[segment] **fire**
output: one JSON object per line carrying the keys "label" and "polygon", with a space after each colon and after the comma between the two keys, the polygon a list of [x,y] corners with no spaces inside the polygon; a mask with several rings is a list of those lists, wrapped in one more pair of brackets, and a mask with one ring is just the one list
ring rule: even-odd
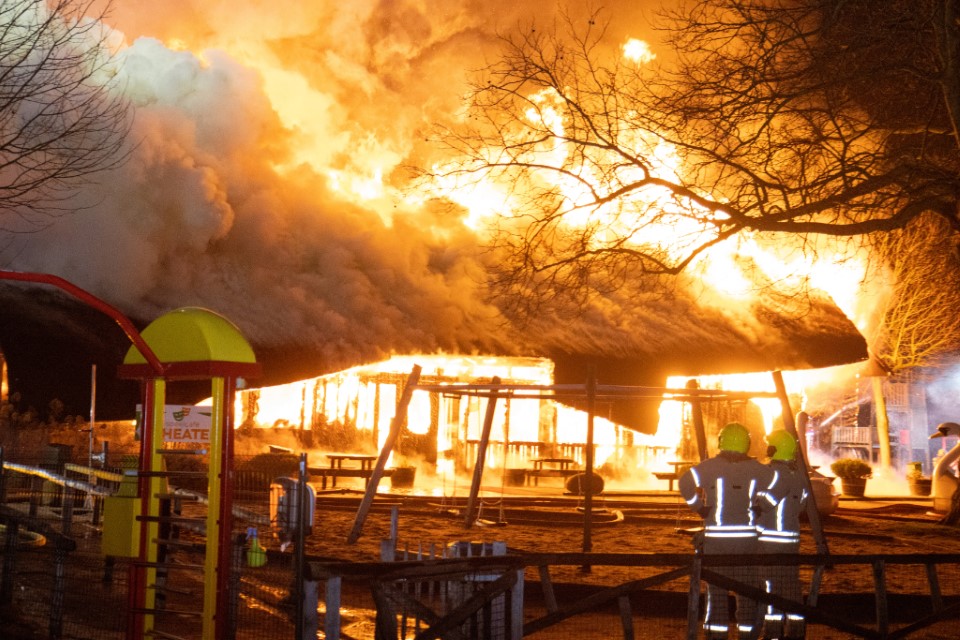
{"label": "fire", "polygon": [[[167,42],[178,49],[221,49],[252,70],[289,135],[290,147],[275,170],[286,175],[305,167],[326,179],[329,188],[345,200],[365,203],[380,212],[401,204],[416,209],[431,196],[441,196],[464,207],[462,224],[480,232],[492,218],[513,212],[511,186],[486,177],[443,176],[423,189],[399,195],[390,175],[412,153],[395,139],[348,121],[344,111],[390,95],[365,65],[375,64],[352,49],[327,54],[340,76],[358,81],[341,84],[302,72],[307,66],[290,64],[265,40],[209,34]],[[381,447],[390,427],[399,392],[397,382],[385,383],[381,380],[410,370],[414,363],[426,366],[424,375],[447,379],[502,377],[546,385],[553,379],[549,363],[433,355],[409,356],[278,387],[257,390],[257,424],[264,427],[283,426],[306,430],[334,422],[353,425]],[[854,318],[864,268],[854,253],[831,248],[819,252],[816,261],[800,252],[789,253],[774,241],[745,235],[713,247],[694,266],[705,301],[730,310],[749,303],[760,283],[773,283],[782,288],[797,287],[804,278],[831,294],[844,311]],[[654,245],[674,254],[698,243],[713,229],[704,219],[711,213],[697,210],[660,188],[648,188],[624,201],[594,209],[583,209],[567,221],[573,226],[597,221],[612,233],[627,234],[635,244]],[[537,400],[513,400],[499,403],[492,438],[500,442],[539,442],[549,437],[556,442],[583,444],[587,415],[564,405],[545,406]],[[432,399],[428,393],[416,392],[411,401],[408,425],[410,433],[423,436],[437,423],[438,469],[453,468],[453,459],[445,456],[462,443],[479,437],[486,400],[474,397]],[[655,174],[675,180],[684,174],[677,151],[659,140],[625,132],[622,143],[649,160]],[[634,443],[676,451],[684,418],[683,404],[666,398],[660,408],[660,427],[654,436],[635,435]],[[562,136],[565,127],[557,93],[547,89],[529,97],[535,106],[526,113],[527,119]],[[594,423],[598,465],[608,460],[624,437],[623,427],[596,416]],[[772,390],[768,374],[751,381],[740,377],[700,378],[701,386],[722,385],[726,388]],[[657,58],[647,42],[637,38],[626,38],[620,48],[625,61],[645,65]],[[588,202],[590,196],[579,181],[568,178],[555,184],[572,206]],[[756,400],[768,431],[781,410],[778,400]],[[555,141],[539,151],[553,163],[562,162],[571,149]],[[517,464],[519,453],[506,449],[503,456],[492,456],[487,463],[499,467]],[[252,393],[244,392],[238,400],[237,416],[249,415]],[[350,101],[339,95],[349,83],[354,93]],[[670,379],[667,386],[682,387],[687,379]],[[637,216],[653,220],[638,231]],[[420,116],[429,119],[427,105]],[[540,179],[554,179],[545,172]]]}
{"label": "fire", "polygon": [[[421,384],[488,383],[495,375],[505,384],[552,385],[552,363],[545,359],[422,355],[404,356],[290,384],[240,392],[236,411],[259,426],[328,430],[334,424],[353,425],[371,449],[381,449],[391,426],[402,382],[415,364],[421,367]],[[539,449],[544,443],[582,461],[589,414],[556,401],[534,397],[513,397],[506,391],[498,400],[492,424],[486,466],[495,471],[527,466],[528,459],[543,454]],[[436,432],[436,474],[445,484],[456,481],[456,474],[472,467],[487,410],[488,398],[477,395],[444,394],[418,389],[413,392],[407,414],[407,430],[421,436]],[[660,422],[654,435],[639,434],[596,414],[593,418],[596,469],[609,463],[615,474],[642,475],[629,481],[632,487],[644,482],[642,473],[666,469],[668,461],[678,459],[683,426],[691,422],[689,405],[666,395],[660,405]],[[699,388],[770,393],[776,389],[769,373],[698,377]],[[783,409],[778,398],[753,398],[768,434]],[[669,377],[666,388],[684,389],[689,377]],[[788,371],[784,377],[793,383],[801,379]],[[256,399],[257,412],[251,412],[251,400]],[[396,449],[390,462],[396,464]]]}
{"label": "fire", "polygon": [[635,38],[629,38],[622,47],[622,52],[624,57],[633,62],[639,64],[645,64],[653,61],[656,57],[647,42],[643,40]]}

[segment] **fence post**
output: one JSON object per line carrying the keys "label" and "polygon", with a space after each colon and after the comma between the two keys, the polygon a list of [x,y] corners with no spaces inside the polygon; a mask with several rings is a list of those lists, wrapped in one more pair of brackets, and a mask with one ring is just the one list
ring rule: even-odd
{"label": "fence post", "polygon": [[516,570],[516,581],[512,589],[511,594],[510,631],[509,636],[511,640],[522,640],[524,619],[523,613],[524,609],[524,583],[525,569],[522,567]]}
{"label": "fence post", "polygon": [[232,640],[236,637],[237,623],[241,585],[241,574],[243,567],[244,548],[247,540],[247,536],[245,532],[236,534],[233,538],[233,545],[231,559],[230,593],[228,600],[229,612],[225,628],[225,638]]}
{"label": "fence post", "polygon": [[36,517],[38,512],[39,505],[42,500],[43,481],[39,477],[31,476],[29,480],[30,489],[29,506],[28,514],[32,517]]}
{"label": "fence post", "polygon": [[885,572],[885,563],[883,559],[877,559],[872,564],[872,568],[875,584],[875,602],[878,632],[885,637],[888,631],[889,625],[889,618]]}
{"label": "fence post", "polygon": [[6,518],[6,539],[4,548],[3,571],[2,580],[0,580],[0,604],[7,605],[12,604],[15,571],[19,532],[19,522],[14,518]]}
{"label": "fence post", "polygon": [[315,640],[317,636],[319,625],[319,617],[318,613],[319,605],[319,585],[317,580],[311,578],[304,580],[303,587],[303,628],[302,633],[297,640]]}
{"label": "fence post", "polygon": [[325,618],[324,629],[327,640],[340,640],[340,610],[342,591],[342,576],[328,577],[325,581]]}
{"label": "fence post", "polygon": [[294,559],[295,563],[295,587],[294,591],[295,605],[295,633],[298,640],[304,637],[304,575],[306,519],[308,513],[311,513],[306,504],[308,493],[306,484],[307,480],[307,453],[300,453],[296,489],[297,522],[295,534],[296,538]]}
{"label": "fence post", "polygon": [[701,551],[695,552],[691,566],[690,581],[688,600],[687,640],[696,640],[698,636],[701,572],[703,556]]}
{"label": "fence post", "polygon": [[51,640],[60,640],[62,635],[64,608],[66,563],[67,551],[64,544],[64,540],[58,538],[55,549],[54,556],[55,560],[54,569],[55,578],[51,598],[49,628],[49,636]]}
{"label": "fence post", "polygon": [[61,522],[62,522],[61,529],[63,534],[68,536],[71,535],[72,521],[74,502],[74,490],[64,485],[62,489]]}

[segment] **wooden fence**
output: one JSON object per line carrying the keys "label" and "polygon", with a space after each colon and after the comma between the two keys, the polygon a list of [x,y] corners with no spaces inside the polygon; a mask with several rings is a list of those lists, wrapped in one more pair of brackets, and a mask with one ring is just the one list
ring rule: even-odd
{"label": "wooden fence", "polygon": [[[687,640],[698,638],[701,582],[712,582],[788,612],[802,614],[810,625],[822,625],[860,638],[875,639],[907,638],[945,620],[960,619],[960,587],[955,578],[960,567],[960,554],[904,554],[848,555],[788,554],[720,557],[689,554],[524,554],[460,558],[436,558],[385,563],[309,563],[309,579],[324,583],[327,610],[324,631],[329,640],[342,638],[339,617],[344,581],[368,585],[377,608],[376,640],[402,639],[397,621],[412,610],[425,627],[417,632],[416,638],[475,637],[462,628],[494,620],[495,600],[507,614],[500,620],[499,634],[479,636],[516,640],[551,628],[578,615],[606,608],[618,611],[623,639],[635,638],[633,607],[639,597],[658,587],[683,580],[689,588],[673,593],[686,600],[673,614],[687,617]],[[719,574],[714,567],[748,564],[762,567],[794,564],[812,570],[813,580],[804,602],[795,602],[769,594]],[[818,591],[823,570],[843,566],[859,567],[873,577],[873,624],[859,624],[849,612],[837,613],[838,603]],[[653,575],[586,591],[563,603],[555,595],[551,571],[561,567],[632,567],[652,569]],[[913,619],[902,621],[904,610],[895,605],[903,596],[888,591],[887,574],[894,566],[909,566],[924,572],[928,589],[922,596],[927,603]],[[477,575],[496,576],[450,610],[437,610],[434,599],[416,595],[434,593],[429,589],[411,586],[470,580]],[[523,580],[528,571],[537,574],[546,614],[525,621],[522,614],[524,593],[530,593],[535,583]],[[945,594],[940,585],[945,566],[951,576],[951,591]],[[890,610],[897,609],[899,624],[894,624]]]}

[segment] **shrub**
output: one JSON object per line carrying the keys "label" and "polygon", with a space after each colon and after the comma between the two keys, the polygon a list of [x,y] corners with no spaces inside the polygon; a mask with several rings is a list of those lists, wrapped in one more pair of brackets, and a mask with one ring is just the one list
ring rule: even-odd
{"label": "shrub", "polygon": [[845,458],[834,461],[830,467],[835,475],[843,479],[863,479],[872,477],[872,469],[870,465],[862,460],[853,458]]}

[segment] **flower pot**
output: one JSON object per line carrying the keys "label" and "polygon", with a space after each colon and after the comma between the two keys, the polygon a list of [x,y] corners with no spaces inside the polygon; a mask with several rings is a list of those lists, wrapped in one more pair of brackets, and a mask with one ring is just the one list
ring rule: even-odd
{"label": "flower pot", "polygon": [[414,484],[417,467],[409,466],[406,467],[398,467],[394,468],[393,473],[390,477],[391,483],[391,487],[396,488],[411,488]]}
{"label": "flower pot", "polygon": [[931,478],[910,478],[908,481],[909,488],[911,495],[916,496],[925,497],[930,495],[932,482]]}
{"label": "flower pot", "polygon": [[843,495],[850,497],[863,497],[867,480],[866,478],[841,478],[841,490]]}

